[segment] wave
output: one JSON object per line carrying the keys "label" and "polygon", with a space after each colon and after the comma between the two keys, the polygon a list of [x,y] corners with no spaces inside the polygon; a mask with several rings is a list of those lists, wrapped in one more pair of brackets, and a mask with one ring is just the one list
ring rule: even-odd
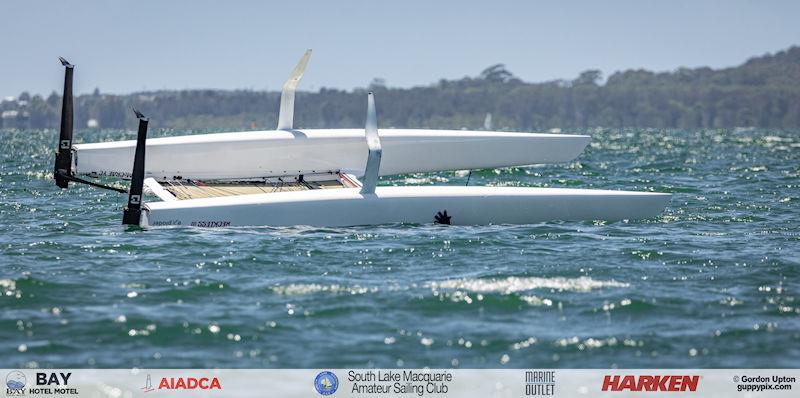
{"label": "wave", "polygon": [[607,288],[628,288],[630,284],[613,280],[601,281],[584,276],[575,278],[555,277],[551,278],[539,277],[516,277],[512,276],[501,279],[494,278],[484,279],[479,278],[475,279],[459,279],[436,282],[429,282],[425,285],[433,290],[446,289],[452,289],[463,290],[478,293],[497,293],[508,294],[537,289],[552,289],[560,291],[588,292],[594,289]]}
{"label": "wave", "polygon": [[356,295],[369,293],[378,291],[377,287],[348,286],[336,284],[329,285],[313,284],[291,284],[283,286],[276,286],[272,287],[272,291],[278,294],[285,295],[302,295],[318,293],[324,293],[345,294]]}
{"label": "wave", "polygon": [[[613,280],[597,280],[584,276],[575,278],[557,277],[548,278],[542,277],[516,277],[512,276],[505,278],[470,278],[425,282],[423,287],[433,290],[436,295],[439,290],[452,290],[475,293],[494,293],[509,294],[538,289],[551,289],[560,291],[587,292],[602,288],[627,288],[630,284]],[[304,295],[322,293],[358,295],[378,292],[384,290],[396,291],[401,289],[395,285],[384,288],[373,286],[348,285],[332,284],[327,285],[312,283],[306,284],[300,283],[298,284],[278,285],[271,288],[274,293],[285,295]],[[534,305],[551,305],[551,301],[534,296],[524,296],[523,300]]]}

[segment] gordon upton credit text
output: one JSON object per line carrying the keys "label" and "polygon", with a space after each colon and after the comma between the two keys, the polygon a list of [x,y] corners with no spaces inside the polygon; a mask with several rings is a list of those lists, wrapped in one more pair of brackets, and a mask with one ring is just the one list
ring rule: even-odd
{"label": "gordon upton credit text", "polygon": [[397,371],[390,370],[382,371],[356,371],[350,370],[348,374],[348,381],[353,383],[351,394],[378,394],[382,393],[403,394],[413,394],[421,397],[427,394],[446,394],[449,389],[448,384],[453,381],[453,374],[447,371],[415,371],[411,370]]}

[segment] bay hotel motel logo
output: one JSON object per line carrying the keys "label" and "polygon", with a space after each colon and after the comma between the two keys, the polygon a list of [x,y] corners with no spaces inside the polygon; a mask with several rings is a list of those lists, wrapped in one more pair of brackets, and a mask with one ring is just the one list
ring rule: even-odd
{"label": "bay hotel motel logo", "polygon": [[[69,388],[68,384],[72,373],[42,372],[36,372],[35,385],[28,388],[27,392],[31,394],[66,395],[73,395],[78,394],[77,388]],[[24,373],[18,370],[15,370],[8,373],[5,380],[7,396],[24,396],[26,392],[25,388],[29,383]]]}
{"label": "bay hotel motel logo", "polygon": [[22,372],[16,370],[11,372],[7,375],[5,380],[6,386],[6,395],[13,395],[20,396],[24,395],[24,390],[27,380],[25,376]]}

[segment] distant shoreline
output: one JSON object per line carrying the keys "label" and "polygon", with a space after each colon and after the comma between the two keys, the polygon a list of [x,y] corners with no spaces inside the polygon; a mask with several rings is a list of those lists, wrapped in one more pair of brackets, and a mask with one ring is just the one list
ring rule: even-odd
{"label": "distant shoreline", "polygon": [[[553,128],[596,127],[715,128],[744,126],[782,128],[800,128],[800,47],[794,46],[784,51],[751,59],[740,66],[716,70],[706,67],[656,73],[644,70],[630,70],[613,74],[603,83],[600,71],[587,70],[574,79],[534,83],[525,82],[517,78],[501,64],[489,67],[476,77],[440,81],[432,85],[407,88],[390,88],[377,78],[369,87],[349,91],[323,88],[316,92],[298,92],[296,124],[305,128],[354,127],[363,125],[364,96],[367,90],[375,91],[382,124],[387,127],[481,129],[489,118],[496,130],[537,130]],[[81,128],[128,128],[135,124],[130,108],[135,106],[151,116],[151,126],[158,128],[197,129],[272,129],[277,124],[279,92],[239,90],[169,90],[112,95],[95,90],[93,94],[79,95],[75,102],[75,126]],[[54,128],[58,127],[61,99],[55,91],[47,97],[22,93],[19,97],[0,101],[0,128]]]}

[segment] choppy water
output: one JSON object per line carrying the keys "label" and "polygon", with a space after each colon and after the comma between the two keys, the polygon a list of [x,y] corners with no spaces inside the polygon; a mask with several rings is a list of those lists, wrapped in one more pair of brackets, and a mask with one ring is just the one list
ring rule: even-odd
{"label": "choppy water", "polygon": [[[591,130],[593,145],[572,164],[474,172],[472,184],[579,187],[664,191],[675,193],[671,204],[660,218],[626,223],[558,222],[524,226],[455,227],[391,225],[376,227],[322,229],[318,228],[180,229],[127,232],[119,225],[124,196],[81,186],[60,192],[49,178],[56,131],[0,131],[0,363],[1,367],[518,367],[800,367],[800,131],[718,130],[709,131]],[[381,183],[464,184],[467,175],[453,172],[398,177]],[[133,132],[79,132],[84,141],[132,138]]]}

